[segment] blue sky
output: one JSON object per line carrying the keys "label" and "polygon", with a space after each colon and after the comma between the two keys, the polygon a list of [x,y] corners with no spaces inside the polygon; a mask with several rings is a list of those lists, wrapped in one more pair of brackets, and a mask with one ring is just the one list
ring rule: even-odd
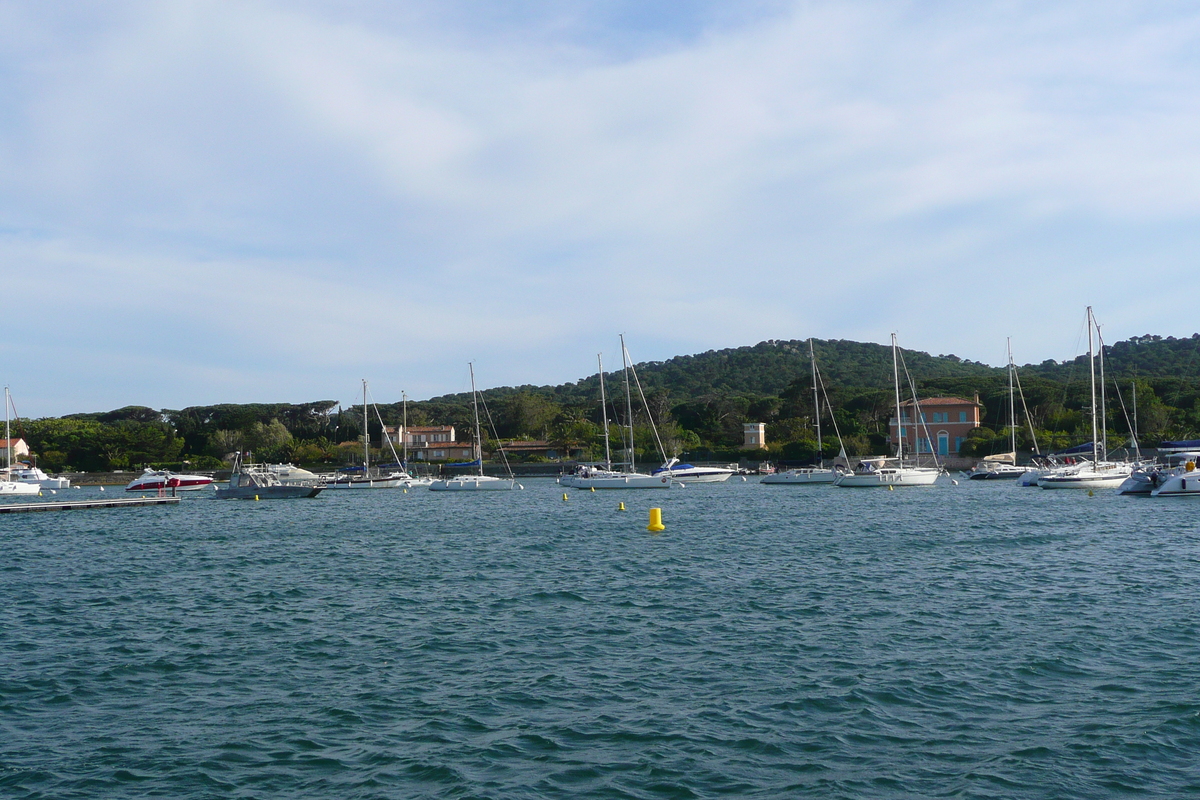
{"label": "blue sky", "polygon": [[896,330],[902,346],[1000,364],[1008,335],[1019,363],[1074,357],[1085,305],[1094,305],[1109,342],[1146,332],[1186,337],[1197,330],[1185,302],[1200,295],[1200,55],[1200,10],[1185,3],[1081,2],[522,2],[8,2],[0,1],[0,258],[8,303],[2,375],[27,417],[109,409],[133,403],[165,409],[212,402],[352,400],[363,376],[380,402],[462,391],[472,359],[482,386],[559,383],[590,374],[597,351],[618,365],[617,332],[624,332],[637,361],[779,339],[815,337],[884,342]]}

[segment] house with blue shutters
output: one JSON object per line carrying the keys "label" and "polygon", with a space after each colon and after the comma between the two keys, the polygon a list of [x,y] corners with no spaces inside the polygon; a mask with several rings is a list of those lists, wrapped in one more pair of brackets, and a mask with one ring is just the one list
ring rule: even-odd
{"label": "house with blue shutters", "polygon": [[937,397],[920,400],[918,404],[908,401],[901,404],[899,421],[893,416],[889,421],[889,441],[894,448],[898,438],[903,437],[905,454],[934,454],[946,457],[956,456],[969,433],[980,425],[982,407],[976,394],[973,400],[951,397]]}

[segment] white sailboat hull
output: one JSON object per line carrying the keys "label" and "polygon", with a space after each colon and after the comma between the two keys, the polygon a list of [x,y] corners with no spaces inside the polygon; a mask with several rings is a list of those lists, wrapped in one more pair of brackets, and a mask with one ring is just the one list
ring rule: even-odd
{"label": "white sailboat hull", "polygon": [[828,485],[834,483],[840,472],[832,469],[810,468],[799,468],[776,473],[762,478],[760,482],[764,484],[817,485]]}
{"label": "white sailboat hull", "polygon": [[560,485],[576,488],[586,489],[667,489],[674,483],[669,475],[649,475],[638,473],[602,472],[588,476],[572,475],[563,475],[559,481]]}
{"label": "white sailboat hull", "polygon": [[845,474],[834,480],[834,485],[843,488],[851,488],[929,486],[934,484],[941,471],[934,468],[905,467],[884,469],[869,473],[857,473]]}
{"label": "white sailboat hull", "polygon": [[1131,469],[1115,466],[1110,469],[1089,469],[1066,472],[1058,472],[1045,475],[1038,479],[1038,486],[1044,489],[1101,489],[1118,488],[1130,475]]}
{"label": "white sailboat hull", "polygon": [[405,478],[388,476],[377,478],[364,478],[342,479],[326,483],[324,488],[330,490],[346,490],[379,489],[399,488],[405,485]]}
{"label": "white sailboat hull", "polygon": [[452,478],[435,480],[429,484],[430,491],[508,491],[524,488],[513,479],[503,479],[491,476],[464,476]]}

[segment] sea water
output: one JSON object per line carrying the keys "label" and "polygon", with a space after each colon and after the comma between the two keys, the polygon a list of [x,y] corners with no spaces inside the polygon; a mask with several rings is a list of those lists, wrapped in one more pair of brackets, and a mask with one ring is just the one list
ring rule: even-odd
{"label": "sea water", "polygon": [[[312,500],[245,502],[190,495],[177,506],[0,516],[0,797],[336,798],[1052,797],[1056,798],[1200,795],[1200,506],[1187,502],[967,483],[895,490],[760,485],[736,479],[667,491],[582,492],[537,479],[513,493],[331,492]],[[666,531],[647,533],[647,510],[662,507]],[[70,490],[56,499],[100,496],[95,490]]]}

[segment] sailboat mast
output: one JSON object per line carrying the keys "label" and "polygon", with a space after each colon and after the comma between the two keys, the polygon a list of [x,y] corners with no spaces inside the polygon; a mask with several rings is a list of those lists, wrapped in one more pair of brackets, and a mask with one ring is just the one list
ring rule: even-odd
{"label": "sailboat mast", "polygon": [[6,450],[6,466],[8,469],[8,479],[11,479],[11,462],[12,450],[10,430],[10,419],[9,414],[10,398],[9,389],[6,385],[5,390],[5,428]]}
{"label": "sailboat mast", "polygon": [[607,416],[607,409],[602,354],[597,354],[598,362],[602,412],[605,452],[605,469],[611,471],[612,467],[610,445],[610,437]]}
{"label": "sailboat mast", "polygon": [[629,355],[624,343],[623,334],[619,335],[621,344],[625,386],[625,390],[627,401],[627,418],[629,434],[629,472],[635,472],[635,457],[634,426],[633,422],[631,394],[629,376]]}
{"label": "sailboat mast", "polygon": [[467,365],[470,369],[470,401],[474,405],[475,413],[475,457],[479,462],[479,475],[484,474],[484,440],[480,439],[479,426],[479,392],[475,391],[475,361],[468,361]]}
{"label": "sailboat mast", "polygon": [[407,401],[406,393],[402,392],[402,427],[401,434],[404,468],[407,470]]}
{"label": "sailboat mast", "polygon": [[1096,329],[1097,337],[1099,370],[1100,398],[1101,438],[1102,450],[1107,461],[1108,455],[1107,430],[1106,403],[1106,391],[1104,371],[1104,346],[1101,329],[1097,323]]}
{"label": "sailboat mast", "polygon": [[363,418],[364,458],[364,478],[369,477],[369,438],[368,415],[367,390],[367,381],[363,378]]}
{"label": "sailboat mast", "polygon": [[817,373],[812,338],[810,337],[809,342],[810,356],[810,360],[812,372],[813,394],[814,398],[814,415],[818,454],[818,462],[819,466],[823,467],[823,453],[820,423],[820,406],[818,394],[817,377]]}
{"label": "sailboat mast", "polygon": [[[902,424],[898,373],[897,348],[896,333],[891,333],[891,340],[892,344],[895,400],[897,427],[897,459],[903,459],[905,429]],[[914,402],[914,414],[915,416],[916,405]]]}
{"label": "sailboat mast", "polygon": [[1095,377],[1095,368],[1093,334],[1093,325],[1092,306],[1087,306],[1087,313],[1089,348],[1089,359],[1091,394],[1092,440],[1093,464],[1098,463],[1098,439]]}
{"label": "sailboat mast", "polygon": [[1010,429],[1011,451],[1013,455],[1013,463],[1016,464],[1016,435],[1014,384],[1013,376],[1014,372],[1014,366],[1011,348],[1011,337],[1007,337],[1008,363],[1009,398],[1010,414]]}

